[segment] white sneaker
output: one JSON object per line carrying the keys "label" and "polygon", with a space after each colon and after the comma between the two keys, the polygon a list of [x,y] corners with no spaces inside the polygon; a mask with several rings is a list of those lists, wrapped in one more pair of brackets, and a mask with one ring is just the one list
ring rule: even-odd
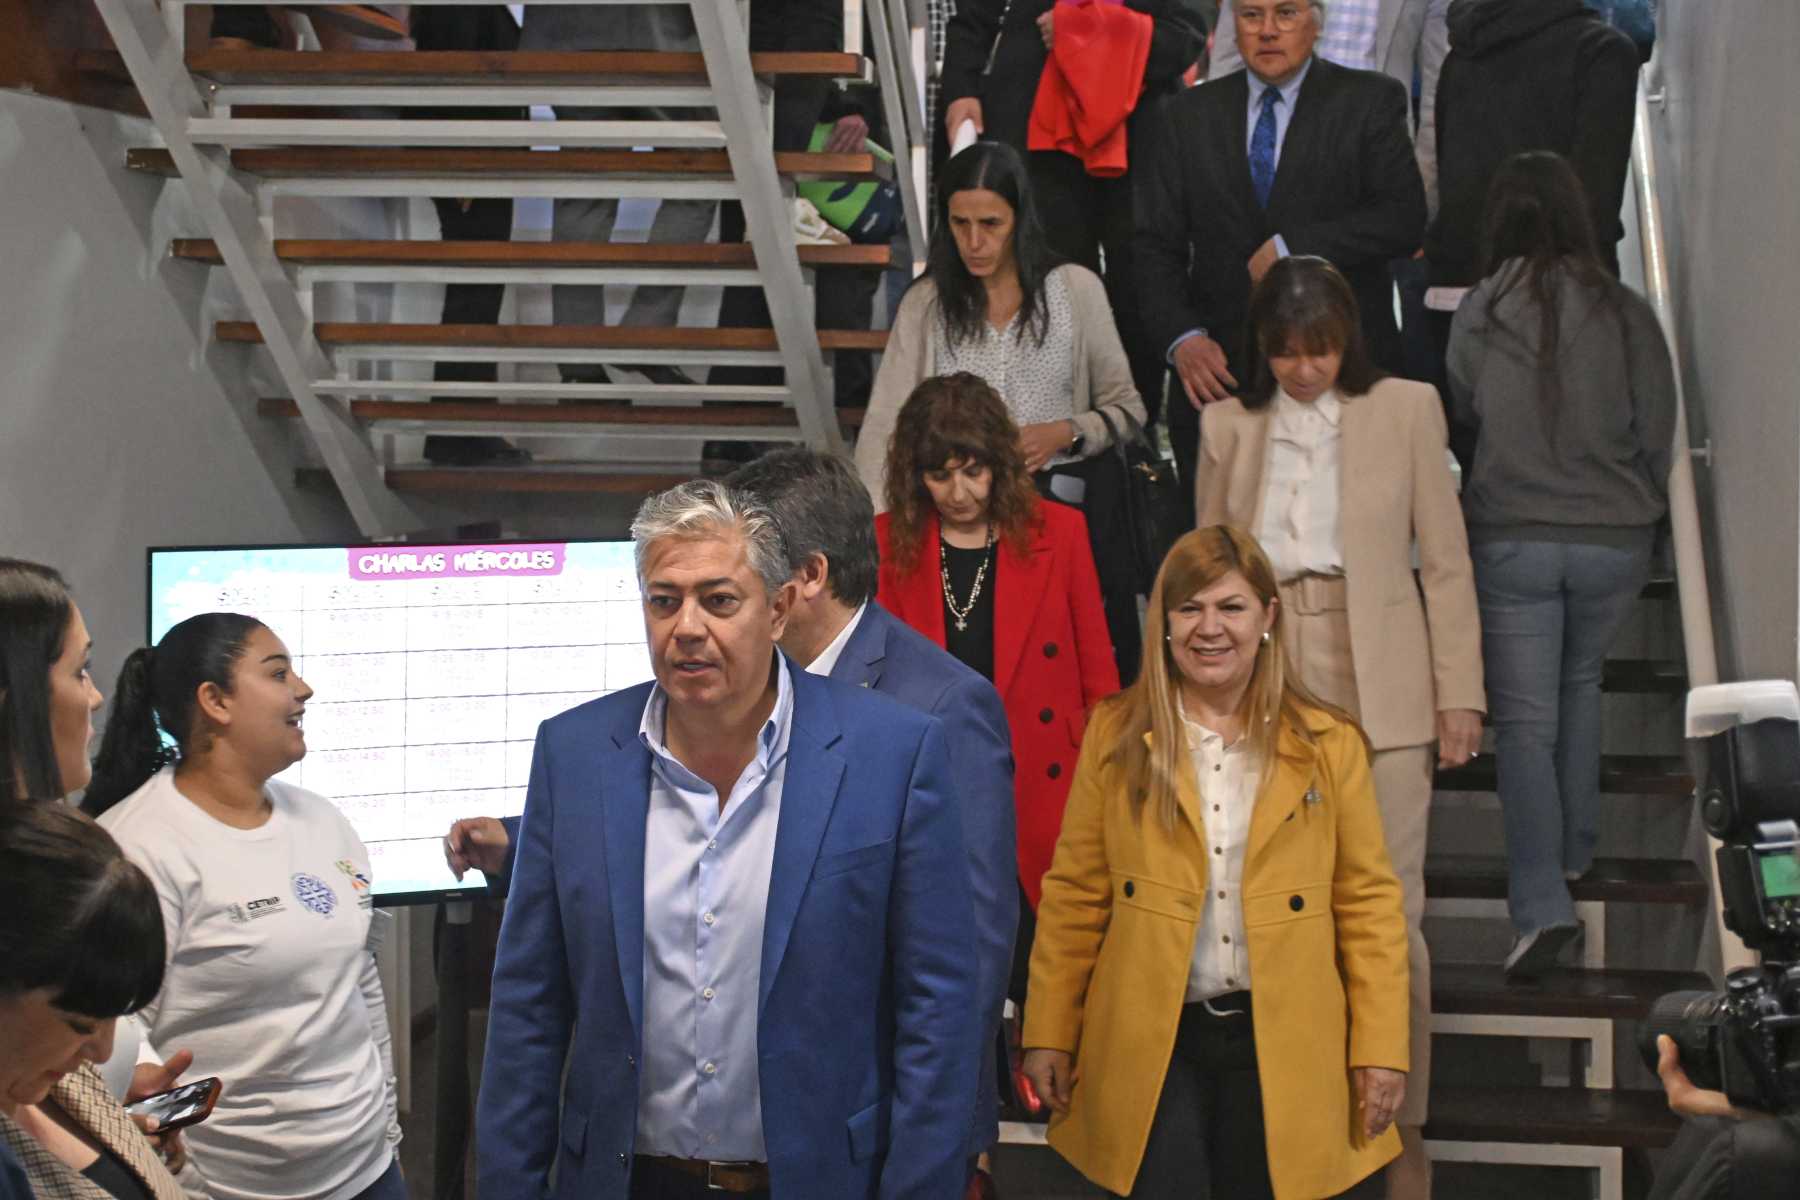
{"label": "white sneaker", "polygon": [[1555,966],[1561,951],[1581,933],[1581,926],[1574,924],[1557,924],[1544,927],[1519,937],[1505,961],[1503,970],[1509,980],[1527,980],[1536,979]]}

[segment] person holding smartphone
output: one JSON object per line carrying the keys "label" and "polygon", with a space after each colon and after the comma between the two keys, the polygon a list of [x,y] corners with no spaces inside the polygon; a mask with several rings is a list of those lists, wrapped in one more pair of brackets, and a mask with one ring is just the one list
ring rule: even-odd
{"label": "person holding smartphone", "polygon": [[96,1065],[111,1055],[115,1022],[155,998],[163,981],[165,945],[152,884],[92,820],[60,803],[0,804],[0,1197],[45,1200],[183,1200],[184,1193],[155,1150],[110,1093]]}
{"label": "person holding smartphone", "polygon": [[346,818],[326,799],[273,778],[305,756],[304,711],[313,694],[275,633],[248,615],[209,612],[176,624],[155,647],[135,650],[124,665],[85,804],[154,881],[170,951],[166,986],[142,1014],[151,1046],[192,1045],[197,1074],[221,1076],[227,1086],[210,1119],[188,1133],[193,1155],[217,1200],[406,1200],[395,1149],[399,1138],[389,1030],[374,955],[371,873],[366,849]]}

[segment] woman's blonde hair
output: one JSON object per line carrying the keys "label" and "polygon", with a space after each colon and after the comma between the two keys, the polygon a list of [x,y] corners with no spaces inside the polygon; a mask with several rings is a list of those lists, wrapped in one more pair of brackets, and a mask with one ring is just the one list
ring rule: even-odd
{"label": "woman's blonde hair", "polygon": [[1284,723],[1309,743],[1314,739],[1301,710],[1315,708],[1353,725],[1349,715],[1313,696],[1289,674],[1282,638],[1283,617],[1274,570],[1261,546],[1245,531],[1222,524],[1191,531],[1174,544],[1160,567],[1148,600],[1140,672],[1132,686],[1101,703],[1110,742],[1107,756],[1124,770],[1129,799],[1140,815],[1147,806],[1171,829],[1179,819],[1179,780],[1190,768],[1178,699],[1180,682],[1168,640],[1168,612],[1233,572],[1241,574],[1264,609],[1276,605],[1267,640],[1258,649],[1251,677],[1239,710],[1248,744],[1266,774],[1272,765],[1276,741]]}

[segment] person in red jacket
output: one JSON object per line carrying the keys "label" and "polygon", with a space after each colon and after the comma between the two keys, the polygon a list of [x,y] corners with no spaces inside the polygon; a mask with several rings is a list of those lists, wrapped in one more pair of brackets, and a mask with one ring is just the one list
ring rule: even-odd
{"label": "person in red jacket", "polygon": [[[877,599],[888,610],[996,684],[1007,712],[1014,755],[1019,878],[1024,899],[1016,962],[1028,961],[1032,916],[1051,859],[1088,712],[1097,701],[1118,690],[1119,682],[1083,515],[1073,508],[1040,498],[1025,467],[1016,427],[997,393],[983,379],[967,372],[925,379],[904,404],[887,454],[886,511],[876,519],[881,561]],[[1015,973],[1014,999],[1022,999],[1023,970]]]}

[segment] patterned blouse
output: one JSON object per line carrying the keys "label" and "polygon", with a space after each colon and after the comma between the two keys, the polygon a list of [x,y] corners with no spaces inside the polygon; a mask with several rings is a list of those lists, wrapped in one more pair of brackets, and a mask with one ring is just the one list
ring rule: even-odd
{"label": "patterned blouse", "polygon": [[[1074,329],[1068,286],[1063,270],[1053,270],[1045,279],[1044,298],[1049,319],[1047,333],[1041,346],[1031,332],[1019,330],[1024,313],[1015,314],[1004,330],[997,331],[984,319],[979,337],[972,341],[952,343],[943,320],[932,323],[931,350],[934,375],[968,371],[982,378],[999,393],[1015,422],[1020,426],[1069,419],[1074,416]],[[1047,467],[1077,461],[1075,455],[1059,454],[1048,460]]]}

